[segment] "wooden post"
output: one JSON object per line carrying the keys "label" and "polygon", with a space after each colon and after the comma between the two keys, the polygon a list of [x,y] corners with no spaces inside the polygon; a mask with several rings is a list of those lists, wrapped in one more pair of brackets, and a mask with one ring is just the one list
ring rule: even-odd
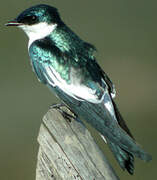
{"label": "wooden post", "polygon": [[[82,123],[71,118],[71,122],[64,118],[63,114],[58,110],[53,108],[48,111],[44,117],[40,128],[39,137],[38,135],[39,148],[37,164],[36,175],[36,180],[117,180],[119,179],[103,154],[91,136],[89,132]],[[73,115],[68,109],[64,107],[64,109],[68,114]]]}

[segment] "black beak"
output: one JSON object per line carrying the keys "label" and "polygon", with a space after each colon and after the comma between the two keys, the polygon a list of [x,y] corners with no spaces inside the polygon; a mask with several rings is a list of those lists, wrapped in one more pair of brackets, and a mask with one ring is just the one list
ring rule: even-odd
{"label": "black beak", "polygon": [[19,26],[23,24],[21,23],[20,23],[15,20],[12,20],[10,21],[4,25],[8,26]]}

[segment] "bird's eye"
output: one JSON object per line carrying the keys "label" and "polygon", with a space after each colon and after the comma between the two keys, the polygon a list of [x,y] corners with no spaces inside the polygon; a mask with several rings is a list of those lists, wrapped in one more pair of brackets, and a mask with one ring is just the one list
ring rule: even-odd
{"label": "bird's eye", "polygon": [[34,15],[30,15],[32,16],[25,16],[19,19],[19,22],[30,25],[35,24],[37,21],[37,17]]}
{"label": "bird's eye", "polygon": [[36,21],[37,17],[33,15],[32,17],[31,15],[31,20],[34,21]]}

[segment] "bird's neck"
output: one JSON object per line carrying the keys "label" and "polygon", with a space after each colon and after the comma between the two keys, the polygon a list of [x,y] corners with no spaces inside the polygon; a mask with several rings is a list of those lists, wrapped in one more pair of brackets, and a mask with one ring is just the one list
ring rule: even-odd
{"label": "bird's neck", "polygon": [[47,36],[48,36],[56,29],[57,25],[58,24],[48,24],[44,22],[42,22],[31,26],[29,25],[22,25],[18,27],[22,29],[23,29],[29,38],[28,49],[32,43],[37,40],[45,38]]}

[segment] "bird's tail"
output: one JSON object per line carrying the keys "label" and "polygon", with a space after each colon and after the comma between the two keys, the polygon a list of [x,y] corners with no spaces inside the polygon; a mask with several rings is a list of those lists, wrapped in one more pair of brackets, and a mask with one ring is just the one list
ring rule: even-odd
{"label": "bird's tail", "polygon": [[[127,126],[120,113],[114,101],[112,101],[116,117],[117,120],[119,125],[121,128],[122,132],[125,132],[122,137],[123,140],[122,140],[124,144],[128,147],[132,147],[130,148],[123,148],[121,145],[121,143],[118,144],[114,142],[112,142],[108,139],[106,137],[102,137],[107,143],[109,147],[113,153],[117,161],[122,169],[125,170],[125,169],[131,174],[135,173],[134,172],[134,156],[138,157],[143,160],[145,161],[149,161],[151,160],[151,156],[146,152],[137,144],[136,144],[135,140]],[[127,135],[129,135],[130,139],[128,142],[127,138]],[[125,134],[126,132],[126,136]],[[101,136],[103,136],[102,134]]]}
{"label": "bird's tail", "polygon": [[110,141],[102,135],[100,133],[100,135],[104,141],[106,143],[107,143],[115,158],[122,169],[125,170],[125,169],[132,175],[134,172],[134,156],[130,153],[122,149],[116,144]]}
{"label": "bird's tail", "polygon": [[134,156],[130,153],[124,150],[119,146],[115,144],[112,142],[108,141],[108,145],[110,149],[113,153],[114,156],[122,169],[125,170],[125,169],[132,175],[134,172]]}

